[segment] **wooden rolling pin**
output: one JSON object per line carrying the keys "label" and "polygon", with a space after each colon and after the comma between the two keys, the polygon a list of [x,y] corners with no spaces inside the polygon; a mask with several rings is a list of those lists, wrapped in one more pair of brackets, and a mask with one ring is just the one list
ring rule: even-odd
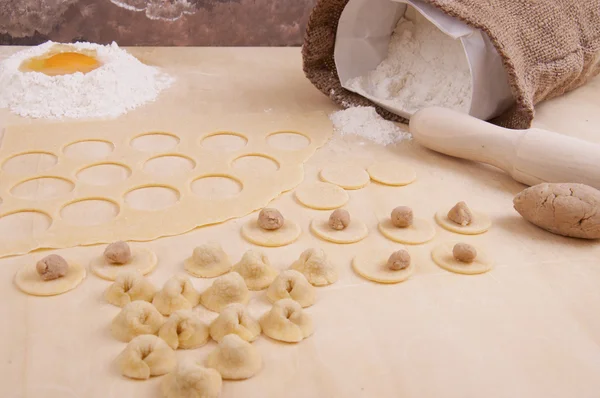
{"label": "wooden rolling pin", "polygon": [[503,128],[446,108],[431,107],[423,109],[415,113],[410,120],[409,129],[416,141],[427,148],[452,156],[485,163],[498,167],[512,176],[515,180],[528,185],[534,185],[544,182],[571,182],[582,183],[600,189],[600,145],[540,129],[514,130]]}

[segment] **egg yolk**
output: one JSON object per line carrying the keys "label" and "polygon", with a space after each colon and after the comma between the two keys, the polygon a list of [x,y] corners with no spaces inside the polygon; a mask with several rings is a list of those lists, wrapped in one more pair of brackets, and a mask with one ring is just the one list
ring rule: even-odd
{"label": "egg yolk", "polygon": [[75,72],[87,73],[101,66],[100,62],[95,57],[75,52],[60,52],[53,55],[32,58],[24,62],[24,69],[26,70],[40,72],[50,76],[63,75],[77,73]]}

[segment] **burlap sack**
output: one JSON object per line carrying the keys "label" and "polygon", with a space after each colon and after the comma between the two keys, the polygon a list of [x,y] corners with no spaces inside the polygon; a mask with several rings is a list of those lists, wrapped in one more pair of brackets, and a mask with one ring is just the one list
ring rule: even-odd
{"label": "burlap sack", "polygon": [[[510,128],[520,129],[529,127],[534,115],[534,104],[561,95],[582,85],[600,72],[600,0],[425,0],[430,4],[488,35],[503,60],[516,104],[491,122]],[[317,88],[343,107],[362,105],[375,106],[381,115],[390,120],[408,122],[403,118],[387,111],[361,96],[341,87],[334,62],[334,50],[338,20],[348,0],[318,0],[308,22],[303,49],[303,66],[306,76]]]}

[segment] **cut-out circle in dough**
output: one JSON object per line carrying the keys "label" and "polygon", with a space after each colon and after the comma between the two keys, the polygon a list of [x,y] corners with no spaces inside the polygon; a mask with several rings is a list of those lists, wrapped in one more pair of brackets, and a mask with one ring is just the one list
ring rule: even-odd
{"label": "cut-out circle in dough", "polygon": [[387,284],[403,282],[409,278],[414,273],[415,269],[414,258],[411,260],[411,264],[406,268],[399,270],[392,270],[388,268],[387,263],[389,256],[393,253],[380,250],[369,250],[356,255],[352,261],[352,267],[357,274],[366,279],[374,282]]}
{"label": "cut-out circle in dough", "polygon": [[90,261],[90,271],[97,276],[105,280],[114,281],[119,273],[125,271],[136,271],[143,275],[147,275],[156,268],[158,262],[156,254],[151,250],[143,248],[132,248],[132,258],[128,263],[121,265],[112,264],[106,261],[104,255],[100,255]]}
{"label": "cut-out circle in dough", "polygon": [[231,152],[239,150],[246,146],[248,141],[247,137],[241,134],[236,133],[232,132],[216,132],[218,133],[211,134],[205,137],[201,140],[201,146],[209,150],[216,151],[222,151]]}
{"label": "cut-out circle in dough", "polygon": [[165,209],[172,206],[177,203],[180,197],[179,193],[175,188],[163,185],[154,185],[135,188],[126,193],[124,198],[127,205],[133,209],[145,211],[155,211]]}
{"label": "cut-out circle in dough", "polygon": [[477,252],[475,260],[471,263],[462,262],[454,258],[453,251],[454,245],[460,242],[456,241],[454,242],[445,242],[433,248],[431,255],[432,258],[435,263],[442,268],[455,273],[472,275],[484,273],[491,270],[493,267],[493,262],[487,253],[481,248],[475,245],[474,245]]}
{"label": "cut-out circle in dough", "polygon": [[356,219],[352,219],[349,225],[344,230],[335,230],[329,226],[329,216],[322,216],[312,220],[310,226],[311,231],[318,237],[327,241],[340,244],[349,244],[359,242],[368,236],[368,229],[365,223]]}
{"label": "cut-out circle in dough", "polygon": [[19,183],[10,190],[11,194],[19,198],[27,200],[44,200],[53,199],[70,193],[74,189],[75,184],[69,180],[61,177],[46,176],[26,180]]}
{"label": "cut-out circle in dough", "polygon": [[302,150],[310,145],[310,138],[302,134],[294,132],[281,132],[277,132],[267,135],[267,144],[273,148],[287,151],[291,151]]}
{"label": "cut-out circle in dough", "polygon": [[319,210],[331,210],[341,207],[347,203],[349,199],[348,193],[342,188],[337,185],[320,181],[306,184],[296,189],[295,194],[297,200],[302,204],[307,207]]}
{"label": "cut-out circle in dough", "polygon": [[11,174],[23,174],[21,175],[37,173],[48,170],[56,165],[58,161],[58,157],[53,153],[41,151],[30,151],[32,152],[20,153],[8,158],[2,165],[3,172],[4,171]]}
{"label": "cut-out circle in dough", "polygon": [[93,139],[87,140],[77,141],[67,145],[62,149],[66,157],[75,159],[96,160],[103,159],[112,153],[115,147],[113,143],[107,140]]}
{"label": "cut-out circle in dough", "polygon": [[279,170],[280,164],[277,160],[269,156],[261,154],[251,154],[247,155],[244,155],[237,158],[233,161],[232,165],[234,169],[241,170],[245,172],[273,172]]}
{"label": "cut-out circle in dough", "polygon": [[67,260],[69,267],[66,275],[56,279],[45,281],[38,274],[36,268],[36,262],[24,265],[16,274],[14,280],[17,287],[25,293],[36,296],[50,296],[65,293],[77,287],[82,282],[86,275],[85,268],[77,263],[70,262]]}
{"label": "cut-out circle in dough", "polygon": [[411,244],[421,244],[429,241],[435,237],[436,231],[434,225],[430,222],[424,219],[414,217],[412,225],[402,228],[397,227],[393,225],[391,219],[387,218],[378,223],[378,230],[387,238],[398,243]]}
{"label": "cut-out circle in dough", "polygon": [[143,167],[144,171],[155,176],[162,177],[167,177],[186,173],[192,170],[196,164],[194,160],[186,156],[178,154],[167,154],[154,157],[146,161]]}
{"label": "cut-out circle in dough", "polygon": [[417,177],[415,171],[411,166],[395,161],[382,161],[374,163],[367,168],[367,171],[371,179],[379,183],[392,186],[402,186],[407,185],[415,181]]}
{"label": "cut-out circle in dough", "polygon": [[482,212],[472,211],[473,217],[472,222],[468,225],[462,226],[450,220],[447,215],[450,209],[438,211],[435,215],[436,222],[445,229],[457,233],[467,235],[476,235],[488,231],[492,224],[488,215]]}
{"label": "cut-out circle in dough", "polygon": [[190,188],[193,193],[201,198],[205,199],[214,200],[219,199],[232,198],[240,194],[243,188],[242,182],[231,176],[225,175],[208,175],[197,178],[192,182]]}
{"label": "cut-out circle in dough", "polygon": [[370,183],[370,175],[361,167],[351,164],[337,164],[327,166],[320,171],[320,178],[324,181],[337,185],[348,190],[352,190],[361,189]]}
{"label": "cut-out circle in dough", "polygon": [[88,166],[80,170],[77,174],[78,180],[87,184],[101,186],[111,185],[126,180],[131,174],[131,169],[126,165],[118,163],[107,162],[105,163],[100,163]]}
{"label": "cut-out circle in dough", "polygon": [[116,217],[119,213],[119,207],[117,203],[106,199],[98,198],[86,199],[72,202],[64,206],[60,211],[61,218],[66,222],[72,225],[89,226],[107,223]]}
{"label": "cut-out circle in dough", "polygon": [[286,219],[283,226],[276,230],[265,230],[259,227],[256,219],[252,218],[242,226],[241,231],[242,236],[249,242],[260,246],[269,247],[278,247],[288,245],[296,241],[299,237],[301,233],[301,229],[299,225],[292,220]]}
{"label": "cut-out circle in dough", "polygon": [[44,213],[36,211],[22,211],[4,215],[0,219],[0,239],[7,241],[15,241],[25,239],[34,239],[45,232],[52,225],[52,218]]}
{"label": "cut-out circle in dough", "polygon": [[179,144],[180,140],[178,136],[174,134],[165,132],[149,132],[138,135],[131,140],[130,144],[133,149],[143,152],[161,152],[175,148]]}

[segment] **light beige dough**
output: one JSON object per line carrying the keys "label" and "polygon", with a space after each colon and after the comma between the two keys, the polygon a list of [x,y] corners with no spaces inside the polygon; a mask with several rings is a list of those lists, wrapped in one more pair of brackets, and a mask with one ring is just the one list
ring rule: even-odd
{"label": "light beige dough", "polygon": [[115,280],[107,289],[104,294],[104,298],[111,304],[122,307],[131,302],[138,300],[151,302],[158,289],[147,279],[138,272],[136,271],[125,271],[118,274]]}
{"label": "light beige dough", "polygon": [[236,303],[247,304],[250,298],[250,294],[244,280],[241,275],[236,272],[231,272],[217,278],[210,287],[201,294],[201,304],[211,311],[220,312],[229,304]]}
{"label": "light beige dough", "polygon": [[261,332],[260,323],[251,316],[243,304],[235,303],[226,306],[210,326],[210,334],[213,339],[218,342],[222,340],[227,334],[235,334],[246,341],[251,342],[257,339]]}
{"label": "light beige dough", "polygon": [[95,257],[90,263],[90,271],[97,276],[105,280],[114,281],[119,273],[125,271],[136,271],[146,276],[156,268],[158,261],[156,254],[151,250],[143,248],[132,248],[132,258],[128,263],[120,265],[109,263],[103,255]]}
{"label": "light beige dough", "polygon": [[301,272],[313,286],[325,286],[335,283],[338,279],[338,273],[336,268],[329,260],[325,252],[321,249],[310,248],[302,252],[297,260],[293,262],[290,268]]}
{"label": "light beige dough", "polygon": [[310,336],[314,331],[314,327],[312,319],[302,308],[300,304],[290,299],[283,299],[274,303],[270,311],[263,316],[260,321],[261,327],[265,335],[275,340],[291,343],[296,343]]}
{"label": "light beige dough", "polygon": [[320,178],[324,181],[337,185],[348,190],[354,190],[361,189],[370,183],[370,176],[364,168],[349,163],[347,164],[339,164],[327,166],[320,171]]}
{"label": "light beige dough", "polygon": [[412,225],[405,227],[397,227],[393,225],[390,218],[386,218],[379,223],[378,226],[379,231],[387,238],[391,240],[399,243],[415,245],[425,243],[435,238],[436,232],[434,225],[430,222],[424,219],[418,218],[413,219]]}
{"label": "light beige dough", "polygon": [[433,248],[431,255],[434,262],[443,269],[456,273],[463,274],[480,274],[490,271],[493,267],[493,261],[485,251],[476,245],[473,245],[477,251],[477,255],[475,259],[472,263],[465,263],[454,258],[453,251],[454,245],[460,242],[445,242]]}
{"label": "light beige dough", "polygon": [[193,251],[192,256],[184,261],[184,267],[187,272],[195,277],[208,278],[216,277],[224,274],[230,271],[232,267],[232,264],[228,256],[224,251],[219,243],[213,242],[207,242],[207,243],[197,247]]}
{"label": "light beige dough", "polygon": [[145,334],[156,334],[165,321],[164,317],[160,313],[152,304],[145,301],[134,301],[122,307],[122,309],[112,321],[111,326],[111,332],[114,338],[121,341],[127,342],[131,341],[134,337]]}
{"label": "light beige dough", "polygon": [[175,370],[164,376],[161,385],[161,390],[165,398],[218,398],[221,392],[222,386],[222,379],[220,374],[214,369],[203,367],[193,362],[186,362],[178,364]]}
{"label": "light beige dough", "polygon": [[282,299],[292,299],[297,302],[303,307],[308,307],[314,304],[316,297],[315,289],[309,282],[303,274],[296,270],[290,269],[280,273],[267,290],[267,298],[273,303],[274,303]]}
{"label": "light beige dough", "polygon": [[36,269],[36,263],[27,264],[18,270],[15,276],[14,281],[17,287],[26,294],[37,296],[50,296],[62,294],[74,289],[83,281],[86,276],[85,268],[79,264],[73,263],[67,261],[69,265],[67,274],[59,278],[45,281],[41,278]]}
{"label": "light beige dough", "polygon": [[472,211],[473,219],[470,224],[463,226],[452,221],[447,216],[449,209],[437,211],[435,217],[436,221],[440,226],[449,231],[465,235],[476,235],[488,231],[492,224],[491,220],[487,214],[480,212]]}
{"label": "light beige dough", "polygon": [[381,250],[369,250],[369,251],[358,253],[352,261],[352,267],[357,274],[366,279],[377,283],[390,284],[402,282],[411,277],[415,270],[414,257],[411,261],[411,264],[406,268],[399,270],[392,270],[387,266],[387,262],[391,253]]}
{"label": "light beige dough", "polygon": [[262,359],[257,349],[252,345],[235,334],[228,334],[219,343],[216,349],[209,353],[206,362],[207,367],[216,369],[225,380],[241,380],[250,378],[259,372],[262,367]]}
{"label": "light beige dough", "polygon": [[278,247],[288,245],[296,241],[299,237],[301,233],[301,229],[299,225],[293,221],[286,219],[284,224],[281,228],[274,230],[265,230],[259,227],[255,218],[253,218],[243,225],[241,229],[242,236],[249,242],[259,246],[270,247]]}
{"label": "light beige dough", "polygon": [[241,275],[245,282],[249,290],[257,291],[266,289],[273,281],[276,277],[278,273],[276,269],[272,267],[268,258],[264,253],[256,250],[248,250],[243,255],[240,261],[233,267],[233,271]]}
{"label": "light beige dough", "polygon": [[152,303],[161,314],[168,315],[178,310],[190,309],[198,305],[200,298],[200,293],[196,290],[188,277],[181,275],[175,275],[166,282],[161,290],[156,293],[152,301]]}
{"label": "light beige dough", "polygon": [[380,162],[375,162],[367,168],[367,172],[372,180],[382,184],[393,186],[402,186],[407,185],[415,181],[417,177],[414,169],[410,166],[400,162],[394,161],[382,161]]}
{"label": "light beige dough", "polygon": [[326,241],[341,244],[349,244],[358,242],[367,237],[369,232],[367,226],[361,221],[353,218],[348,226],[342,230],[337,230],[330,227],[329,222],[329,216],[319,216],[311,221],[310,228],[313,233],[318,237]]}
{"label": "light beige dough", "polygon": [[159,376],[165,374],[174,370],[177,362],[175,352],[163,340],[156,336],[152,335],[139,335],[129,342],[117,359],[118,365],[122,374],[129,378],[143,380],[150,378],[152,376]]}
{"label": "light beige dough", "polygon": [[342,207],[349,201],[349,195],[345,190],[337,185],[327,182],[318,181],[303,185],[296,189],[295,194],[297,200],[306,207],[318,210],[330,210]]}
{"label": "light beige dough", "polygon": [[159,328],[158,336],[166,342],[173,349],[191,349],[199,347],[203,345],[208,341],[209,335],[209,327],[202,321],[202,317],[198,313],[191,310],[178,310],[171,314],[164,324]]}

